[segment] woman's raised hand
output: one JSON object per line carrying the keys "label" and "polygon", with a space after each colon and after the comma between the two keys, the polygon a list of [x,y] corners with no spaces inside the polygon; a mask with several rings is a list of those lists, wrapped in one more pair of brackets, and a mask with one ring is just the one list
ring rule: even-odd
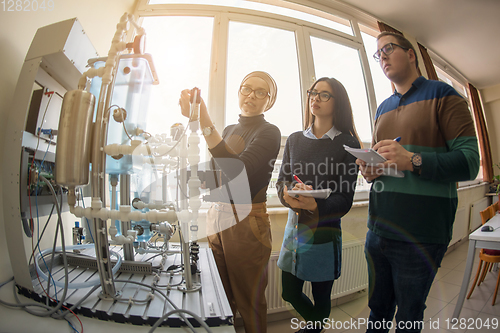
{"label": "woman's raised hand", "polygon": [[[192,92],[193,90],[186,89],[181,91],[181,94],[179,100],[179,104],[181,108],[182,115],[189,118],[190,116],[191,103],[190,103]],[[199,97],[200,103],[200,117],[202,112],[206,114],[207,112],[206,106],[203,99],[200,95]],[[199,88],[198,90],[198,94],[200,92]],[[193,88],[196,89],[198,88]]]}

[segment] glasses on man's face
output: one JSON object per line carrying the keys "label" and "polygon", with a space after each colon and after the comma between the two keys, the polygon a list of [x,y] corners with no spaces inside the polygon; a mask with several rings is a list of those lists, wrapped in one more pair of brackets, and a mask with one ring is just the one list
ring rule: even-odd
{"label": "glasses on man's face", "polygon": [[255,96],[258,99],[263,99],[270,95],[266,90],[262,89],[258,89],[254,90],[247,86],[243,86],[240,86],[240,93],[245,96],[249,96],[253,91]]}
{"label": "glasses on man's face", "polygon": [[382,52],[386,55],[389,55],[393,53],[394,51],[394,46],[397,46],[403,49],[404,50],[408,50],[409,48],[393,43],[389,43],[385,45],[380,49],[375,52],[373,56],[376,61],[380,61],[380,59]]}
{"label": "glasses on man's face", "polygon": [[323,92],[319,92],[312,90],[308,90],[307,93],[309,98],[313,99],[319,96],[320,101],[325,102],[329,101],[331,97],[332,99],[334,96],[328,92],[324,91]]}

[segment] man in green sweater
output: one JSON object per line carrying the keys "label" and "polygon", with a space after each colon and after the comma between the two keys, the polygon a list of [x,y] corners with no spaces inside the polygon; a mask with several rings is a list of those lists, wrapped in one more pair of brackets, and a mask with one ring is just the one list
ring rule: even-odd
{"label": "man in green sweater", "polygon": [[[383,72],[395,86],[395,93],[379,105],[376,115],[372,144],[373,148],[386,158],[385,167],[391,167],[404,172],[403,178],[382,175],[381,168],[367,166],[361,159],[356,161],[367,181],[373,182],[370,194],[368,229],[365,250],[369,273],[369,306],[371,310],[366,332],[387,332],[394,326],[397,332],[418,332],[422,330],[426,298],[451,238],[454,219],[458,201],[456,182],[475,179],[479,168],[479,156],[474,126],[467,103],[452,87],[444,83],[425,79],[417,74],[418,62],[415,50],[411,43],[401,35],[385,32],[377,36],[378,50],[373,56],[379,61]],[[396,326],[392,322],[397,305]]]}

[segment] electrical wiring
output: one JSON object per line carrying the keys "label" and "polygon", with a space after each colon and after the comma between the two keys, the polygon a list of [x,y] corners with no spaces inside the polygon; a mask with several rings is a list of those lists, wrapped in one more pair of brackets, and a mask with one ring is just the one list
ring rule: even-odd
{"label": "electrical wiring", "polygon": [[[1,304],[7,307],[17,308],[36,307],[40,307],[48,310],[52,310],[52,307],[43,304],[35,303],[24,303],[26,304],[21,303],[17,295],[16,289],[16,285],[13,283],[13,294],[17,303],[9,303],[0,299],[0,304]],[[99,287],[95,287],[85,295],[78,303],[69,308],[63,307],[68,310],[63,312],[59,315],[52,315],[52,318],[57,319],[63,319],[67,320],[70,325],[74,330],[74,331],[78,332],[68,320],[64,317],[71,313],[77,318],[80,323],[82,327],[82,331],[79,333],[83,333],[83,326],[80,320],[73,311],[80,304],[91,294]],[[0,284],[0,288],[13,281],[14,281],[14,276],[8,280]]]}
{"label": "electrical wiring", "polygon": [[0,288],[1,288],[10,282],[14,280],[14,276],[12,277],[6,281],[1,283],[0,284]]}
{"label": "electrical wiring", "polygon": [[[67,289],[76,289],[92,287],[101,283],[99,278],[94,278],[96,279],[91,280],[81,283],[68,283]],[[118,271],[121,266],[122,262],[122,257],[116,252],[110,250],[110,254],[114,255],[118,259],[112,270],[114,276]],[[82,245],[67,246],[66,249],[70,250],[77,249],[93,248],[95,244],[84,244]],[[47,280],[48,276],[44,274],[38,265],[36,265],[36,269],[38,274],[45,280]],[[42,253],[36,256],[35,262],[37,262],[38,258],[43,256],[49,253],[50,249],[46,249],[41,252]],[[63,286],[58,280],[54,285],[61,287],[65,286],[65,283]],[[59,247],[54,250],[58,251],[62,249],[62,247]],[[63,252],[63,256],[65,256],[65,252]]]}
{"label": "electrical wiring", "polygon": [[[39,178],[43,180],[47,185],[52,195],[54,200],[54,204],[57,209],[58,218],[57,222],[58,228],[56,226],[56,234],[54,238],[53,251],[51,263],[54,262],[53,258],[54,256],[58,230],[62,231],[61,232],[61,246],[63,253],[62,252],[65,275],[63,291],[63,295],[61,300],[57,300],[57,292],[54,293],[56,297],[57,306],[51,310],[46,313],[42,313],[42,314],[31,311],[27,308],[25,310],[29,313],[33,315],[40,316],[51,316],[56,312],[60,311],[61,307],[66,308],[63,304],[65,301],[68,289],[68,268],[65,247],[64,231],[62,222],[61,209],[59,206],[57,196],[52,185],[48,181],[44,176],[40,175],[39,174]],[[83,325],[78,317],[74,312],[70,310],[80,323],[83,332]],[[47,291],[44,290],[48,298],[50,298],[49,293],[50,284],[48,281],[48,286]],[[66,319],[70,325],[76,331],[70,322]],[[56,283],[52,278],[54,285],[55,289]],[[38,266],[35,259],[35,264],[38,268]],[[43,286],[40,282],[40,285],[43,290]],[[39,246],[40,238],[38,241],[38,248]],[[52,269],[52,267],[49,271],[49,275]],[[37,219],[38,217],[38,211],[37,213]],[[62,200],[61,205],[62,207]]]}
{"label": "electrical wiring", "polygon": [[[55,208],[55,204],[53,204],[53,205],[50,212],[41,234],[40,234],[39,238],[35,247],[39,247],[39,243],[43,237],[46,230],[51,219],[53,212]],[[34,251],[32,246],[32,252],[29,260],[29,264],[30,266],[34,257]]]}
{"label": "electrical wiring", "polygon": [[[57,244],[58,233],[59,229],[57,227],[55,231],[53,246],[53,249],[50,261],[50,266],[48,269],[48,271],[52,280],[54,287],[54,294],[56,298],[56,302],[58,301],[57,296],[57,291],[55,281],[51,273],[53,270],[53,266],[55,253],[55,249]],[[50,283],[48,279],[47,282],[47,289],[46,294],[49,295],[50,291]],[[56,196],[56,200],[55,204],[57,204],[57,198]],[[44,259],[44,264],[46,265],[45,261]],[[43,164],[43,159],[42,162]],[[39,241],[38,244],[40,243]]]}
{"label": "electrical wiring", "polygon": [[[37,181],[35,189],[35,202],[37,222],[37,232],[38,238],[37,247],[39,251],[41,251],[40,246],[40,239],[41,241],[40,232],[40,223],[38,209],[38,191],[39,181]],[[47,279],[47,290],[45,292],[49,297],[50,287],[50,280],[51,278],[55,286],[55,282],[50,273],[53,270],[47,266],[47,264],[43,258],[44,265],[47,269],[49,273],[49,279]],[[40,169],[43,167],[43,163],[50,146],[50,142],[49,142],[43,158],[40,164]],[[55,246],[57,238],[58,229],[56,226],[56,234],[54,238],[54,246]],[[35,161],[36,151],[33,156],[32,165],[36,165]],[[54,196],[55,200],[54,205],[58,204],[57,200],[57,196]],[[38,169],[38,179],[40,179],[41,175]],[[46,301],[46,305],[48,305],[49,300],[47,297]],[[44,289],[39,279],[38,275],[37,275],[40,285]],[[46,183],[48,183],[46,179],[42,176]],[[51,263],[53,263],[53,256],[51,259]],[[56,299],[57,301],[57,293],[55,293]],[[49,101],[48,105],[50,103],[50,99]],[[47,111],[48,104],[46,109]],[[51,97],[52,99],[52,94]],[[42,123],[43,125],[43,120]]]}
{"label": "electrical wiring", "polygon": [[[175,310],[179,310],[180,316],[189,328],[195,333],[194,327],[192,325],[182,313],[186,313],[193,316],[202,326],[206,328],[207,332],[211,332],[211,331],[207,324],[199,317],[195,314],[189,311],[178,308],[163,291],[156,287],[139,282],[135,281],[123,280],[115,280],[115,282],[122,283],[131,283],[143,286],[152,289],[157,292],[162,296],[163,296],[166,301],[168,301]],[[167,316],[165,315],[157,321],[158,326],[154,327],[150,332],[153,332],[163,321]]]}
{"label": "electrical wiring", "polygon": [[[16,285],[13,283],[13,293],[16,303],[9,303],[4,301],[0,299],[0,304],[1,304],[7,307],[18,308],[36,307],[40,307],[48,310],[52,310],[53,308],[47,305],[36,303],[21,303],[17,295],[16,289]],[[62,319],[67,320],[65,316],[71,313],[77,318],[81,325],[82,331],[79,333],[83,333],[83,325],[77,315],[72,311],[77,306],[74,306],[70,309],[63,307],[68,310],[62,313],[64,314],[59,316],[54,315],[50,316],[55,319]],[[12,277],[10,280],[0,286],[1,289],[5,284],[10,282],[14,280]],[[27,309],[25,309],[28,313]]]}
{"label": "electrical wiring", "polygon": [[64,318],[66,316],[71,313],[77,308],[91,295],[99,288],[100,288],[100,285],[96,285],[89,290],[86,295],[85,295],[68,309],[62,313],[58,315],[54,315],[53,318],[58,319]]}
{"label": "electrical wiring", "polygon": [[150,293],[145,299],[136,299],[132,297],[127,298],[129,299],[123,298],[122,298],[119,296],[114,296],[113,299],[115,302],[119,303],[138,304],[148,303],[150,301],[154,299],[154,294]]}
{"label": "electrical wiring", "polygon": [[46,179],[46,178],[40,175],[40,178],[45,181],[48,185],[53,197],[56,204],[58,219],[57,224],[61,231],[61,241],[63,253],[63,261],[65,273],[64,286],[62,299],[58,302],[57,306],[53,308],[47,312],[42,313],[30,310],[26,307],[26,311],[31,314],[37,316],[43,316],[41,317],[49,316],[57,312],[62,307],[66,297],[68,289],[67,287],[68,283],[68,267],[65,246],[64,230],[62,222],[61,210],[60,210],[55,192],[52,186]]}
{"label": "electrical wiring", "polygon": [[155,285],[156,287],[161,288],[167,288],[165,289],[170,290],[181,285],[185,282],[185,278],[184,280],[183,276],[180,282],[176,284],[160,285]]}
{"label": "electrical wiring", "polygon": [[74,332],[79,333],[80,333],[72,324],[68,319],[65,319],[68,323],[71,328],[72,328]]}
{"label": "electrical wiring", "polygon": [[[212,332],[206,323],[199,316],[192,312],[188,310],[180,309],[177,309],[170,311],[165,314],[155,322],[155,323],[149,331],[148,333],[152,333],[161,325],[163,321],[171,315],[176,313],[183,314],[183,313],[187,314],[191,316],[197,321],[198,321],[205,330],[210,333]],[[194,328],[193,331],[194,333]]]}
{"label": "electrical wiring", "polygon": [[[45,232],[51,219],[51,217],[55,207],[55,204],[53,204],[53,205],[44,227],[35,247],[39,247],[39,244],[44,235]],[[35,251],[34,247],[33,246],[33,237],[32,240],[32,251],[29,262],[30,266],[34,257]],[[38,275],[37,276],[40,284],[41,286],[41,282]],[[60,193],[61,195],[61,205],[62,203],[62,192]],[[47,296],[48,296],[48,292],[46,291]],[[57,294],[56,292],[56,296],[57,298]],[[48,303],[48,298],[47,301]]]}
{"label": "electrical wiring", "polygon": [[[44,290],[47,295],[47,303],[43,306],[36,304],[41,308],[32,308],[36,305],[28,304],[22,304],[20,301],[16,306],[24,309],[30,314],[42,317],[49,317],[67,320],[71,328],[75,332],[79,332],[76,327],[66,318],[71,312],[79,320],[77,316],[71,311],[78,306],[75,305],[68,309],[63,305],[71,294],[68,291],[69,287],[68,264],[68,259],[66,256],[66,251],[69,251],[64,242],[64,236],[63,221],[61,215],[61,209],[58,201],[56,192],[58,191],[57,187],[52,187],[53,180],[50,181],[46,180],[52,178],[48,176],[39,175],[39,179],[45,182],[50,189],[52,196],[54,197],[55,203],[52,207],[50,214],[42,230],[42,226],[45,216],[38,216],[38,202],[36,202],[38,227],[38,240],[32,238],[33,250],[29,263],[34,260],[36,265],[41,264],[42,260],[46,266],[43,269],[47,268],[49,278],[47,279],[47,283],[40,284],[42,290],[46,284],[46,290]],[[170,312],[159,319],[156,327],[152,327],[151,332],[153,331],[164,322],[165,318],[174,314],[180,314],[175,316],[181,318],[190,329],[195,332],[194,328],[192,324],[193,320],[197,320],[209,332],[211,331],[201,318],[192,312],[178,308],[166,295],[167,291],[162,291],[155,286],[155,287],[144,285],[146,287],[151,288],[150,294],[147,294],[145,299],[127,299],[114,298],[116,302],[125,302],[144,303],[151,302],[151,298],[150,295],[154,296],[156,292],[160,294],[173,306],[165,305],[165,312],[173,307],[176,309]],[[55,207],[57,211],[58,218],[56,224],[54,242],[50,253],[45,253],[40,249],[46,247],[47,240],[47,236],[43,239],[46,230],[50,230],[54,228],[48,228]],[[50,170],[51,168],[50,163],[44,161],[51,144],[50,140],[46,151],[41,163],[33,158],[33,169],[42,170]],[[58,257],[56,253],[56,244],[59,236],[63,244],[61,257],[63,262],[64,271],[62,269],[57,273],[59,269],[57,262]],[[161,237],[157,237],[154,242],[148,240],[148,247],[154,248],[160,250],[165,250],[165,247],[169,244],[165,244],[157,246],[157,240],[159,243],[162,239]],[[177,187],[178,197],[187,197],[185,189],[179,187],[179,179],[177,179]],[[168,281],[174,282],[174,280],[179,281],[177,277],[177,271],[169,271],[170,277],[167,277]],[[56,281],[58,276],[62,276],[64,272],[64,285],[60,286],[56,285],[55,277]],[[185,281],[183,277],[179,284],[169,284],[166,288],[172,288],[181,284]],[[131,131],[132,137],[128,133],[124,123],[123,124],[125,132],[131,140],[134,135],[135,131]],[[155,149],[153,140],[151,139],[152,144],[148,148],[148,152],[152,155],[151,150]],[[93,240],[92,230],[90,227],[88,219],[86,219],[86,223],[89,228],[90,236]],[[49,307],[49,299],[52,295],[55,299],[56,304],[52,303]],[[173,146],[169,151],[179,146],[180,141],[185,142],[181,139],[173,145]],[[187,125],[180,137],[184,137],[187,133]],[[159,265],[160,269],[160,274],[167,264],[163,264]],[[77,188],[80,192],[83,202],[83,192],[81,188]],[[108,113],[112,111],[112,107],[109,107],[106,112]],[[103,231],[97,229],[97,232],[103,232],[107,231],[103,227]],[[91,288],[95,290],[100,286],[95,286]],[[34,178],[37,174],[33,173],[34,174],[29,176]],[[151,257],[147,260],[153,260],[156,256]],[[154,263],[159,263],[158,258]],[[39,287],[36,287],[37,292],[39,292]],[[176,268],[182,270],[182,266]],[[113,282],[120,282],[120,280],[116,280]],[[134,283],[136,282],[126,281],[129,283]],[[81,332],[83,332],[83,326],[82,324]],[[40,253],[37,258],[36,253]],[[36,195],[37,191],[35,193],[35,201],[36,199]],[[189,320],[185,317],[188,315]],[[71,317],[70,320],[75,322]],[[86,205],[83,203],[84,209]],[[165,148],[169,149],[171,146]],[[30,210],[31,208],[31,201],[30,203]],[[62,188],[61,190],[61,196],[62,194]],[[188,247],[184,248],[188,250]],[[182,252],[181,254],[181,260],[182,258]],[[189,258],[189,255],[185,256]],[[152,165],[157,169],[156,166]],[[164,256],[167,258],[165,253]],[[40,207],[40,212],[42,211]],[[4,285],[3,283],[0,287]],[[18,300],[16,294],[16,299]],[[155,174],[155,176],[159,177]],[[66,230],[68,232],[67,227]],[[38,143],[37,148],[38,150]]]}

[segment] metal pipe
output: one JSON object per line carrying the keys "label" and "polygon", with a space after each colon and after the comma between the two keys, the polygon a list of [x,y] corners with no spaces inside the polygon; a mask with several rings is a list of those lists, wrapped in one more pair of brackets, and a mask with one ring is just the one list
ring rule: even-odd
{"label": "metal pipe", "polygon": [[[126,174],[120,174],[120,205],[131,205],[130,194],[130,175]],[[134,251],[133,244],[129,243],[123,245],[124,259],[127,261],[134,261]],[[121,226],[122,234],[126,230],[131,230],[131,221],[121,221]]]}

